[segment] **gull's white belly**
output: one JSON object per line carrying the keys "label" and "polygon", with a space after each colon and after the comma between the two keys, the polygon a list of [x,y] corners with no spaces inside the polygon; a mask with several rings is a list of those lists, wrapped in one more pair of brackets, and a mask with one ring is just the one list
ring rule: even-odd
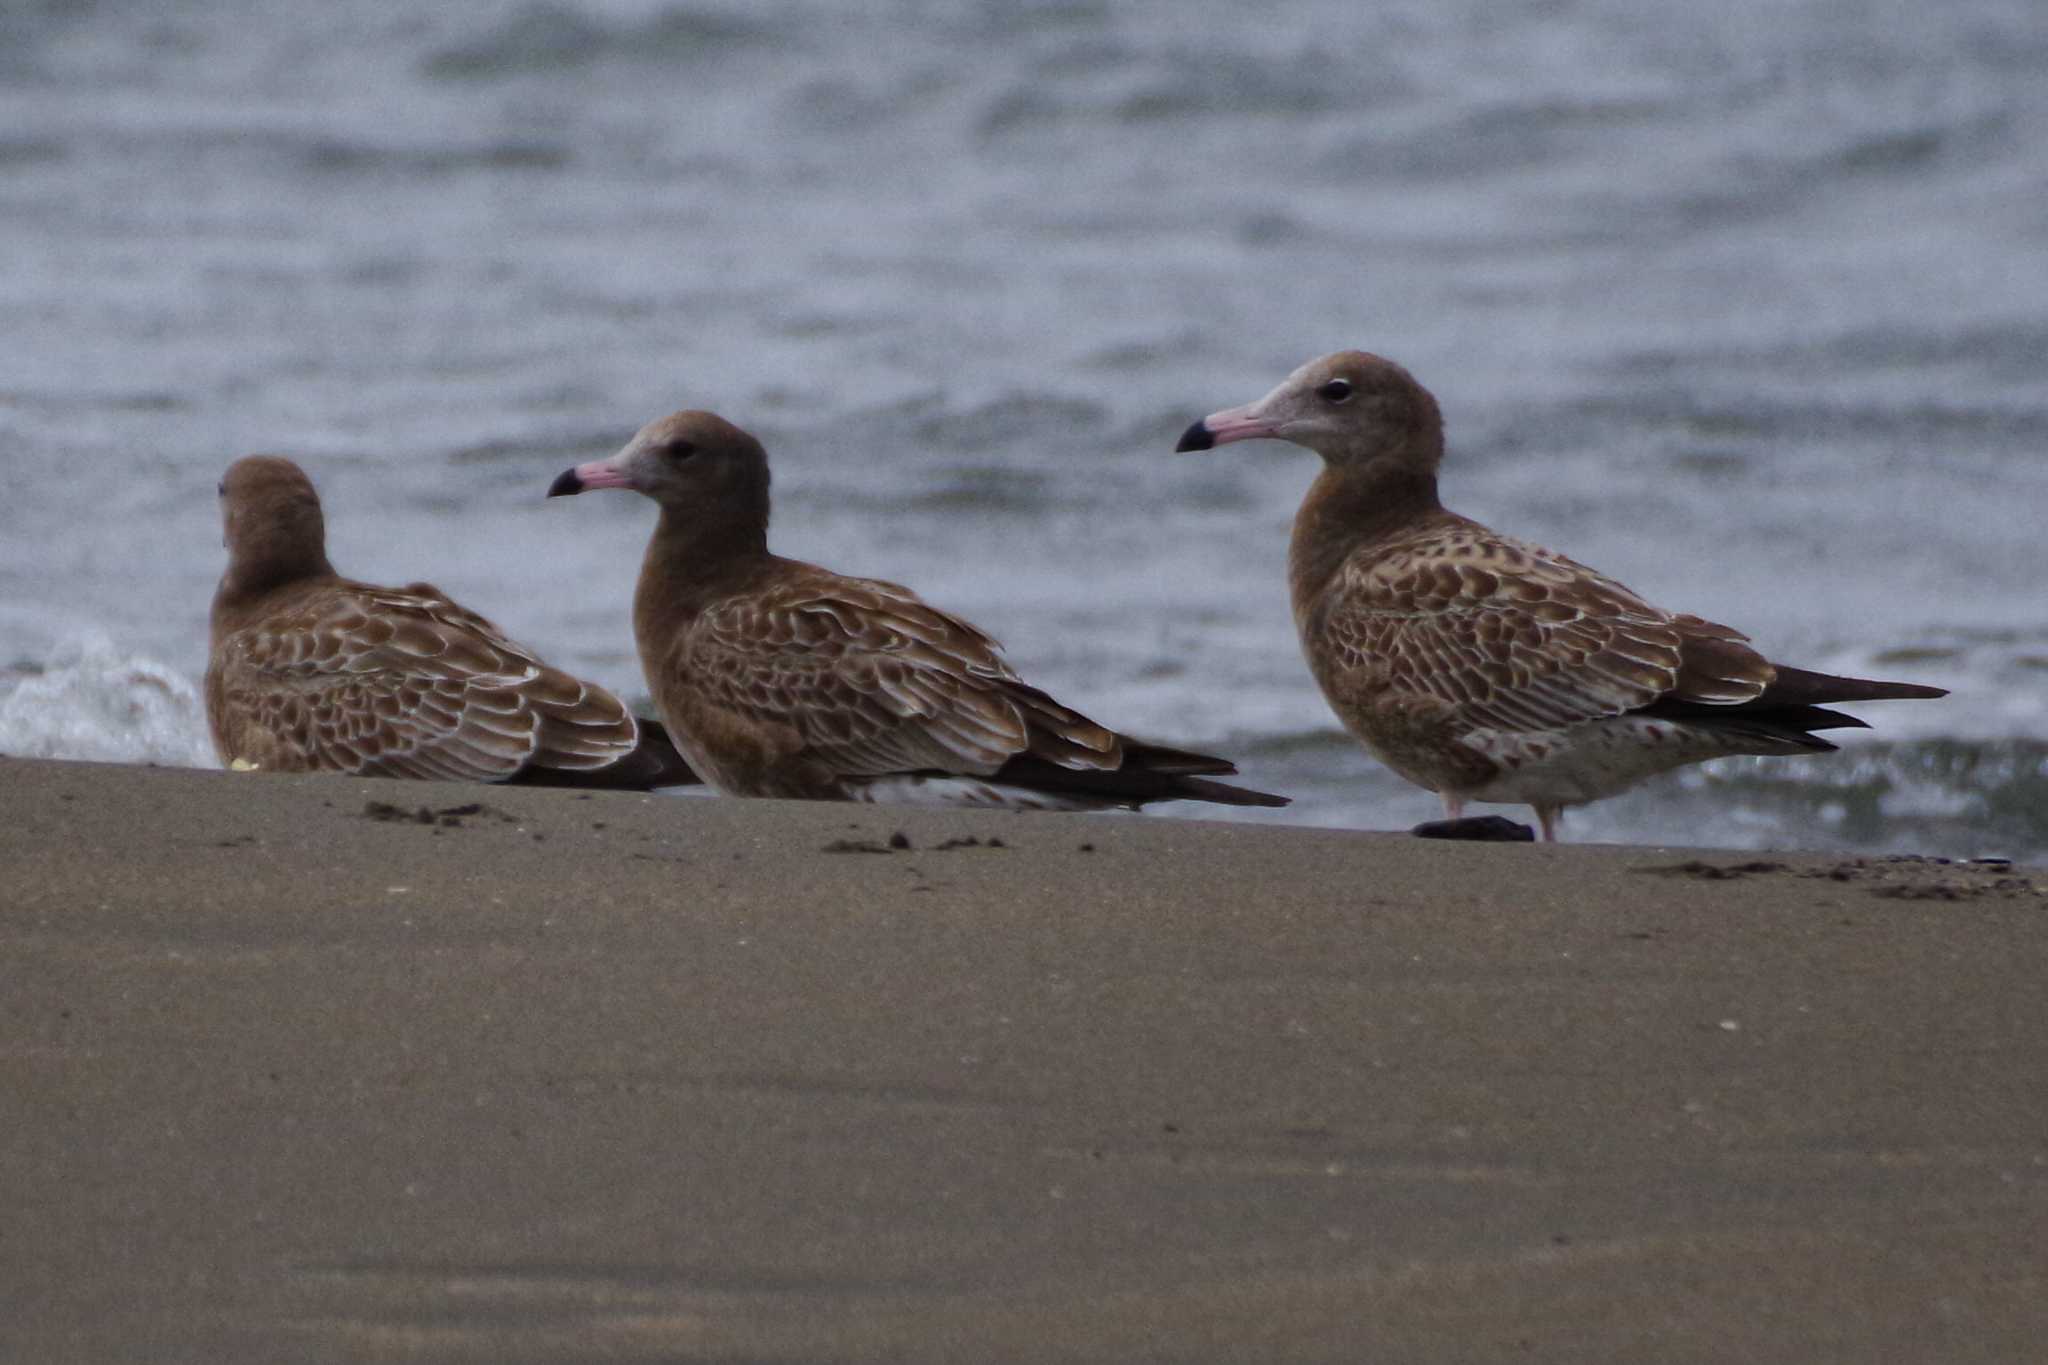
{"label": "gull's white belly", "polygon": [[1651,776],[1688,764],[1738,752],[1724,734],[1663,720],[1624,715],[1559,730],[1530,732],[1476,730],[1459,741],[1498,764],[1498,774],[1487,782],[1449,794],[1476,801],[1570,806],[1614,795]]}

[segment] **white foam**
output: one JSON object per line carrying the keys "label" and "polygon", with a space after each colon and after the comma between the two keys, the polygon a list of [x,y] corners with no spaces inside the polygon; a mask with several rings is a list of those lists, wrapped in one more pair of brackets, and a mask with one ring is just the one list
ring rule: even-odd
{"label": "white foam", "polygon": [[194,682],[155,659],[121,649],[102,631],[78,635],[59,646],[41,670],[0,677],[0,752],[13,756],[202,767],[216,767],[207,730],[202,699]]}

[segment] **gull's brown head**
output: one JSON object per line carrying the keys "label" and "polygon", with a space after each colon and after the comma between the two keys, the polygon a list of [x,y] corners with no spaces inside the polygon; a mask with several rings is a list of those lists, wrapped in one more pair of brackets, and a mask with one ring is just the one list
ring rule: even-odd
{"label": "gull's brown head", "polygon": [[295,462],[280,456],[256,455],[239,459],[229,466],[218,487],[223,526],[223,542],[230,554],[226,582],[239,591],[251,592],[302,577],[333,573],[324,549],[324,520],[319,498],[310,479]]}
{"label": "gull's brown head", "polygon": [[602,488],[624,488],[644,494],[669,511],[696,519],[713,516],[750,518],[756,515],[765,527],[769,478],[766,451],[755,437],[712,412],[686,409],[646,424],[615,456],[566,469],[550,486],[548,497],[565,496]]}
{"label": "gull's brown head", "polygon": [[1389,461],[1408,472],[1434,474],[1442,455],[1442,418],[1435,398],[1398,363],[1361,351],[1342,351],[1314,360],[1296,370],[1268,394],[1252,403],[1214,413],[1192,424],[1179,440],[1176,451],[1204,450],[1237,441],[1265,438],[1284,440],[1315,450],[1333,469],[1351,469]]}

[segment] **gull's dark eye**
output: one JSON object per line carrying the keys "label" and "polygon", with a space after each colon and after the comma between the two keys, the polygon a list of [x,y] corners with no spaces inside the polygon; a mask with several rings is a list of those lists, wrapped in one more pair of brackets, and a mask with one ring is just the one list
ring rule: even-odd
{"label": "gull's dark eye", "polygon": [[1316,390],[1317,395],[1325,401],[1335,404],[1340,404],[1349,400],[1353,393],[1353,386],[1348,380],[1341,378],[1334,378],[1320,385]]}
{"label": "gull's dark eye", "polygon": [[690,458],[696,453],[697,449],[693,443],[684,439],[675,439],[664,445],[662,449],[663,456],[673,462],[681,462]]}

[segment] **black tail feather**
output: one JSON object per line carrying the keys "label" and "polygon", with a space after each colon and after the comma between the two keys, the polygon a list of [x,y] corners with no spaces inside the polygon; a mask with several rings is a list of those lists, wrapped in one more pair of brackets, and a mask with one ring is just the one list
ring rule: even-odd
{"label": "black tail feather", "polygon": [[1234,763],[1222,758],[1121,737],[1125,768],[1138,768],[1157,773],[1196,776],[1224,776],[1237,774],[1238,770]]}
{"label": "black tail feather", "polygon": [[1870,728],[1866,722],[1848,714],[1810,705],[1767,705],[1759,700],[1733,706],[1666,700],[1639,709],[1631,714],[1680,722],[1701,728],[1753,736],[1763,740],[1790,743],[1815,752],[1833,752],[1838,746],[1815,736],[1812,731],[1848,728]]}
{"label": "black tail feather", "polygon": [[1209,775],[1232,775],[1238,772],[1234,764],[1220,758],[1126,740],[1124,764],[1113,770],[1067,768],[1028,754],[1009,759],[989,780],[996,783],[1135,809],[1156,801],[1189,800],[1236,806],[1281,807],[1290,804],[1290,798],[1207,779]]}
{"label": "black tail feather", "polygon": [[1746,702],[1727,704],[1704,703],[1664,698],[1632,713],[1783,743],[1789,743],[1817,752],[1833,751],[1837,746],[1814,736],[1813,731],[1846,728],[1870,728],[1866,722],[1845,713],[1826,709],[1826,704],[1897,699],[1931,699],[1947,695],[1946,689],[1926,685],[1852,678],[1778,665],[1772,682],[1757,696]]}
{"label": "black tail feather", "polygon": [[1947,696],[1947,689],[1919,684],[1852,678],[1777,665],[1775,678],[1749,706],[1779,707],[1897,699],[1931,699]]}
{"label": "black tail feather", "polygon": [[634,752],[600,769],[581,770],[528,766],[509,780],[509,784],[566,788],[644,791],[673,786],[701,785],[703,780],[681,755],[664,726],[657,720],[638,718],[639,740]]}

